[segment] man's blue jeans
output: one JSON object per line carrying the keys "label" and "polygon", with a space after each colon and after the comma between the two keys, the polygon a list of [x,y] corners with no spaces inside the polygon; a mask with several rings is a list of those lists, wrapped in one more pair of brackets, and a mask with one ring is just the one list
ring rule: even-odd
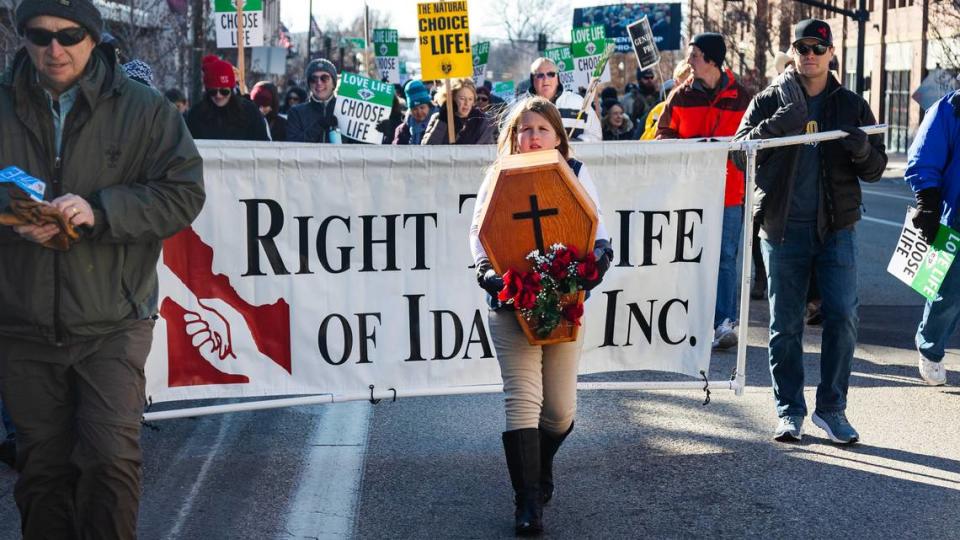
{"label": "man's blue jeans", "polygon": [[942,360],[945,354],[945,345],[960,320],[960,266],[960,262],[954,262],[946,275],[939,291],[940,297],[934,301],[927,301],[925,307],[922,320],[919,325],[915,339],[917,348],[922,356],[931,361],[938,362]]}
{"label": "man's blue jeans", "polygon": [[719,326],[726,318],[733,322],[738,320],[739,276],[737,272],[737,260],[743,221],[743,206],[724,207],[722,228],[721,249],[719,265],[714,327]]}
{"label": "man's blue jeans", "polygon": [[858,305],[856,260],[857,254],[855,233],[852,228],[828,233],[822,243],[818,237],[815,224],[804,225],[788,224],[782,242],[778,243],[762,240],[762,251],[768,274],[770,320],[769,327],[769,361],[778,416],[806,416],[807,410],[803,395],[804,379],[802,340],[807,292],[811,271],[815,271],[822,297],[823,329],[820,361],[821,381],[817,388],[816,411],[833,412],[845,410],[852,361],[856,345],[858,321],[857,310]]}

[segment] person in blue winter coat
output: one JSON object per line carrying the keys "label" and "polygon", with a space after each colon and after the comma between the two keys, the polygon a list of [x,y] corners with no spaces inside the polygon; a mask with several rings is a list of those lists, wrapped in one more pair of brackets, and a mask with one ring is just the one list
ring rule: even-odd
{"label": "person in blue winter coat", "polygon": [[[941,223],[957,230],[960,223],[957,210],[960,199],[960,159],[957,155],[960,150],[960,91],[955,91],[940,99],[928,110],[909,150],[905,179],[915,193],[917,209],[912,221],[921,231],[925,241],[932,244]],[[953,268],[946,274],[937,299],[927,302],[915,338],[919,354],[918,365],[921,378],[930,385],[943,385],[946,381],[946,370],[942,362],[945,352],[945,342],[954,331],[960,318],[960,270]]]}

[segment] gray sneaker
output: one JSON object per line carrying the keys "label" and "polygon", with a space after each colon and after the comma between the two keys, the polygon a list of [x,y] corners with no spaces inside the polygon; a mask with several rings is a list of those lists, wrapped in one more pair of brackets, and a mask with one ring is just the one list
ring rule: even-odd
{"label": "gray sneaker", "polygon": [[795,416],[789,416],[781,417],[774,434],[774,439],[780,442],[792,442],[801,440],[804,417],[797,415]]}
{"label": "gray sneaker", "polygon": [[860,436],[848,421],[843,411],[831,412],[823,412],[815,411],[812,417],[812,422],[817,426],[824,430],[832,442],[843,444],[853,444],[858,442]]}

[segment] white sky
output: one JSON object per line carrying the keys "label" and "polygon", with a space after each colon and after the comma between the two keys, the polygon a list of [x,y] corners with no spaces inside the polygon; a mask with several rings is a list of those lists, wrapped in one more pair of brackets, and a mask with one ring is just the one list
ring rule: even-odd
{"label": "white sky", "polygon": [[[400,37],[417,37],[416,8],[417,0],[367,0],[366,4],[372,9],[389,14],[393,28],[397,29]],[[364,4],[363,0],[313,0],[313,8],[314,16],[321,28],[326,28],[328,21],[338,21],[345,25],[363,13]],[[468,0],[469,19],[472,34],[484,37],[505,37],[498,14],[489,9],[492,3],[487,0]],[[280,0],[281,20],[291,32],[304,32],[308,30],[308,14],[310,0]],[[641,3],[645,0],[571,0],[570,4],[570,20],[572,24],[573,7],[630,3]]]}

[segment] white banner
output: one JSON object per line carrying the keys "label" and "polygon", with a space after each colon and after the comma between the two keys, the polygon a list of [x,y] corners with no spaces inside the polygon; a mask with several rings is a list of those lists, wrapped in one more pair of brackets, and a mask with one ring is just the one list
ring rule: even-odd
{"label": "white banner", "polygon": [[[197,141],[203,155],[207,203],[192,227],[167,241],[159,268],[161,312],[147,369],[148,395],[155,402],[198,398],[361,392],[373,385],[407,391],[501,382],[487,323],[484,293],[477,286],[467,239],[477,187],[495,156],[495,146],[367,146]],[[580,367],[582,373],[643,369],[673,371],[696,376],[709,365],[721,229],[727,143],[672,142],[579,144],[573,150],[590,170],[597,185],[606,226],[613,238],[614,264],[586,304],[586,341]]]}

